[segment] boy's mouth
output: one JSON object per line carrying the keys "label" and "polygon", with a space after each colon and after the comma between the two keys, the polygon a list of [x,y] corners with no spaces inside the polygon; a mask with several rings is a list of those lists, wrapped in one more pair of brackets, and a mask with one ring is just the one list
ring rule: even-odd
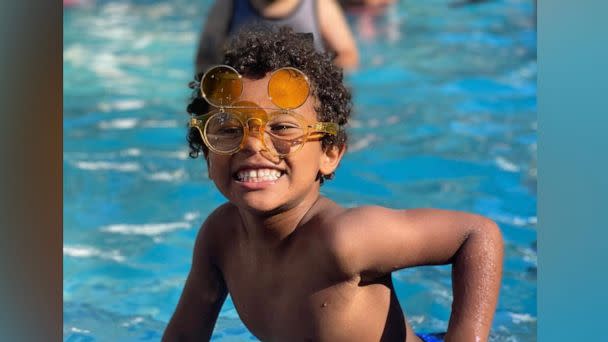
{"label": "boy's mouth", "polygon": [[253,183],[268,182],[272,182],[277,180],[285,174],[285,171],[275,169],[265,168],[252,169],[251,167],[246,169],[242,169],[233,174],[233,179],[240,182]]}

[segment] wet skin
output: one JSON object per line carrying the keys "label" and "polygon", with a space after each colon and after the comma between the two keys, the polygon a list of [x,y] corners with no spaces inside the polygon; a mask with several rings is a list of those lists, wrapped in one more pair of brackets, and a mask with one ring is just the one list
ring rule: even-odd
{"label": "wet skin", "polygon": [[[446,339],[454,341],[487,340],[497,299],[502,267],[502,238],[496,224],[482,217],[466,213],[429,209],[395,210],[379,207],[343,208],[319,194],[318,172],[327,174],[335,170],[344,151],[334,149],[323,150],[319,141],[307,142],[300,151],[283,159],[269,156],[257,135],[247,138],[241,151],[229,156],[209,153],[209,176],[229,202],[219,207],[208,217],[197,236],[191,270],[176,310],[165,332],[163,341],[196,341],[209,339],[225,297],[229,292],[240,317],[252,334],[265,341],[420,341],[406,321],[393,289],[391,272],[402,268],[433,264],[453,263],[454,307]],[[245,78],[242,100],[252,101],[263,107],[273,107],[266,94],[267,77],[257,80]],[[279,170],[281,176],[275,180],[248,180],[238,175],[253,169]],[[311,121],[317,121],[311,96],[297,112]]]}
{"label": "wet skin", "polygon": [[[407,325],[393,291],[390,275],[373,280],[362,280],[360,276],[342,270],[328,235],[332,217],[345,210],[327,199],[319,197],[319,183],[315,179],[320,168],[329,173],[332,166],[323,165],[324,152],[319,141],[308,142],[298,152],[283,159],[273,157],[264,152],[264,147],[258,136],[248,138],[242,150],[233,156],[209,155],[210,175],[217,187],[231,203],[223,208],[227,211],[220,216],[222,229],[218,260],[218,265],[240,317],[253,334],[263,340],[309,340],[318,341],[361,340],[365,341],[378,340],[384,335],[404,341],[407,331],[411,332],[408,341],[418,341]],[[245,79],[241,99],[249,100],[263,107],[275,107],[267,97],[266,86],[268,77],[258,80]],[[238,170],[258,167],[279,169],[282,175],[277,181],[243,182],[234,179]],[[312,122],[317,121],[312,95],[297,112]]]}
{"label": "wet skin", "polygon": [[206,227],[214,238],[217,266],[241,319],[252,333],[264,341],[420,341],[407,324],[393,289],[390,274],[364,276],[350,272],[333,234],[338,220],[349,212],[326,198],[320,197],[302,219],[296,230],[278,244],[271,246],[258,240],[248,232],[241,221],[238,208],[230,204],[223,205],[212,217],[219,221]]}

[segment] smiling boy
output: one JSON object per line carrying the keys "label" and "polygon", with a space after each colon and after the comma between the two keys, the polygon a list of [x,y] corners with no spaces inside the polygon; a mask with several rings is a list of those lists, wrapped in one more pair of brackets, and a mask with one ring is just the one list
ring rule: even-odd
{"label": "smiling boy", "polygon": [[452,264],[454,302],[445,341],[487,341],[497,301],[502,269],[503,246],[500,230],[492,221],[477,215],[460,212],[430,209],[395,210],[374,206],[344,208],[319,194],[321,184],[332,177],[346,149],[345,125],[350,114],[350,94],[342,82],[342,74],[329,57],[315,52],[313,43],[287,28],[274,31],[253,31],[241,33],[224,54],[226,65],[209,70],[201,80],[201,89],[187,109],[193,114],[189,138],[192,154],[205,153],[209,176],[228,201],[216,209],[204,222],[196,239],[191,269],[178,304],[163,336],[163,341],[202,341],[210,338],[222,304],[229,292],[240,318],[253,335],[264,341],[421,341],[409,325],[393,288],[390,272],[420,265]]}

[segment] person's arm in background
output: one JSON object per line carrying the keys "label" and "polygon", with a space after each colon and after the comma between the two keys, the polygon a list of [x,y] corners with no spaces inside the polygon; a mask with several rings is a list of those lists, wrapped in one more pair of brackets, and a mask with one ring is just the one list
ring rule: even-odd
{"label": "person's arm in background", "polygon": [[478,215],[463,212],[431,209],[394,210],[380,207],[366,207],[350,211],[347,219],[342,221],[337,232],[338,250],[345,251],[341,259],[346,261],[348,268],[366,277],[374,278],[403,268],[428,265],[452,264],[452,280],[453,298],[452,309],[445,341],[450,342],[470,341],[475,342],[484,342],[488,340],[493,318],[497,303],[502,273],[503,253],[503,239],[499,228],[493,221]]}
{"label": "person's arm in background", "polygon": [[345,69],[353,69],[357,68],[359,61],[359,56],[355,40],[345,17],[339,4],[334,0],[317,0],[318,7],[317,10],[321,34],[329,50],[336,52],[335,64]]}
{"label": "person's arm in background", "polygon": [[210,225],[204,224],[197,237],[194,248],[192,266],[175,311],[167,326],[162,338],[162,342],[189,341],[209,341],[211,337],[219,312],[227,296],[227,289],[220,271],[214,264],[212,257],[211,247],[213,240],[210,236]]}
{"label": "person's arm in background", "polygon": [[223,46],[227,38],[233,7],[233,0],[217,0],[211,7],[205,20],[205,24],[198,43],[195,59],[195,75],[205,72],[208,67],[222,63],[221,57],[223,52]]}
{"label": "person's arm in background", "polygon": [[376,7],[380,7],[394,4],[397,0],[339,0],[340,5],[343,7],[358,7],[363,6]]}

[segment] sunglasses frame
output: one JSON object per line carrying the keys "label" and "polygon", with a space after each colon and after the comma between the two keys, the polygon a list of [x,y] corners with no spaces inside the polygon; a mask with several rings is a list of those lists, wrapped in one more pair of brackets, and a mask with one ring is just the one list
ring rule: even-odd
{"label": "sunglasses frame", "polygon": [[[283,67],[273,71],[270,76],[267,87],[267,94],[272,103],[281,109],[292,110],[301,107],[306,101],[310,95],[311,90],[309,78],[304,72],[294,67]],[[277,104],[271,95],[272,91],[271,86],[274,77],[283,71],[288,71],[295,72],[301,76],[306,83],[306,96],[302,98],[299,103],[288,106],[281,106]],[[234,101],[238,100],[243,91],[242,76],[236,69],[228,65],[223,64],[221,65],[216,65],[211,67],[204,73],[198,86],[202,96],[205,100],[208,103],[212,106],[220,108],[230,106],[230,104],[225,105],[221,103],[214,103],[210,98],[211,96],[204,91],[206,78],[211,76],[215,70],[224,68],[230,70],[234,75],[235,79],[239,80],[239,86],[240,90],[233,100]]]}
{"label": "sunglasses frame", "polygon": [[[235,106],[231,104],[238,100],[243,90],[242,77],[235,68],[228,65],[216,65],[209,68],[202,77],[199,86],[202,97],[212,106],[218,108],[206,114],[200,115],[193,115],[189,122],[189,127],[197,129],[203,141],[210,151],[222,155],[230,155],[240,151],[243,147],[252,129],[248,121],[258,121],[258,133],[265,150],[276,156],[283,157],[299,151],[307,141],[316,140],[327,134],[332,135],[337,135],[340,129],[338,124],[331,122],[311,122],[295,112],[293,110],[302,106],[308,98],[311,92],[309,78],[300,70],[293,67],[285,67],[274,70],[271,74],[267,87],[267,93],[269,98],[273,104],[277,105],[280,109],[243,106]],[[206,133],[208,121],[214,116],[227,113],[226,109],[237,113],[230,113],[237,119],[244,129],[240,144],[236,147],[228,151],[222,151],[212,146],[209,141]],[[306,96],[298,103],[284,107],[279,106],[271,96],[272,91],[271,86],[273,79],[278,73],[285,70],[299,74],[305,80],[307,89]],[[235,79],[239,80],[240,90],[238,95],[233,100],[230,94],[227,99],[232,101],[228,105],[213,103],[210,99],[211,96],[204,91],[206,77],[213,75],[213,71],[223,67],[234,74]],[[279,113],[290,115],[299,121],[305,132],[302,136],[295,139],[284,139],[273,134],[265,131],[268,120],[263,121],[262,119],[255,117],[250,117],[244,113],[238,113],[238,109],[251,110],[263,110],[266,117]],[[303,141],[296,150],[291,150],[286,154],[274,153],[267,145],[265,139],[265,133],[270,134],[279,139],[284,141],[301,139]],[[264,110],[271,110],[270,114]]]}
{"label": "sunglasses frame", "polygon": [[[191,117],[188,127],[197,129],[206,146],[214,153],[222,155],[231,155],[240,151],[243,147],[253,127],[248,123],[253,120],[258,122],[258,133],[265,150],[279,157],[283,157],[294,154],[300,150],[306,142],[319,139],[326,134],[333,135],[337,135],[339,128],[338,124],[331,122],[311,122],[291,110],[280,110],[256,107],[230,107],[230,113],[223,108],[201,115]],[[206,132],[208,123],[212,117],[228,113],[233,115],[238,121],[244,129],[240,144],[234,148],[228,151],[222,151],[212,146],[208,139]],[[305,130],[304,134],[298,138],[290,139],[284,139],[265,130],[269,119],[264,120],[255,117],[251,117],[243,113],[238,113],[238,109],[273,110],[270,113],[266,112],[267,117],[275,115],[286,114],[290,115],[296,119]],[[286,154],[277,153],[275,149],[271,149],[265,140],[265,134],[269,134],[280,140],[287,141],[302,140],[302,143],[295,149]]]}

